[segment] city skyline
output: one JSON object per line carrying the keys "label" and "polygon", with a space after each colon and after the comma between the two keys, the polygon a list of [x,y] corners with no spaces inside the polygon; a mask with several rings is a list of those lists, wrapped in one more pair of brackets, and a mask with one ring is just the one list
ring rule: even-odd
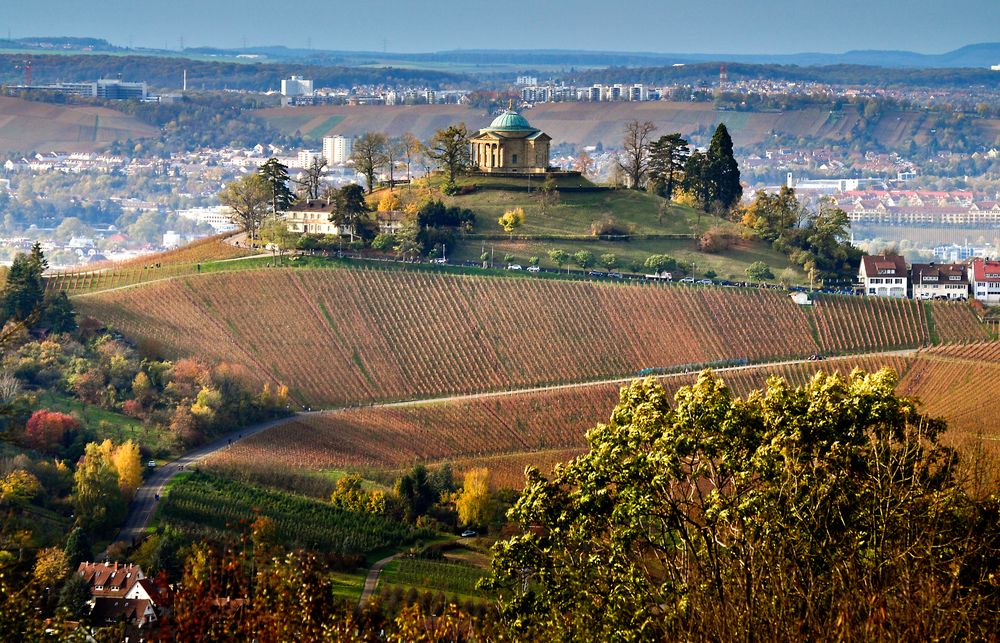
{"label": "city skyline", "polygon": [[1000,41],[1000,4],[995,0],[911,1],[903,12],[893,0],[844,0],[836,5],[816,5],[803,12],[801,3],[784,0],[762,0],[754,4],[728,0],[632,1],[628,11],[609,11],[607,3],[596,0],[551,0],[531,5],[480,1],[428,0],[422,4],[375,0],[359,5],[336,5],[318,0],[303,0],[274,20],[261,18],[275,13],[273,4],[262,1],[188,0],[151,4],[117,0],[88,3],[75,0],[49,0],[33,3],[17,3],[5,9],[7,32],[13,37],[70,36],[104,38],[119,46],[158,48],[276,46],[352,51],[430,52],[457,49],[556,49],[669,53],[788,54],[809,52],[840,53],[857,49],[902,50],[937,54],[975,43]]}

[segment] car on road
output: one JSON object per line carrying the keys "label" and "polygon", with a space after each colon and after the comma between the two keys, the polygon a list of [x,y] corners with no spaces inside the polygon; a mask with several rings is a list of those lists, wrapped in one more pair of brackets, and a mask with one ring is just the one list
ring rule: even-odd
{"label": "car on road", "polygon": [[679,283],[695,283],[695,279],[692,277],[687,277],[680,279]]}
{"label": "car on road", "polygon": [[447,262],[446,258],[435,258],[430,260],[432,262],[430,263],[439,264],[446,264]]}
{"label": "car on road", "polygon": [[469,537],[473,537],[477,535],[477,532],[473,530],[467,530],[462,532],[461,537],[465,538]]}
{"label": "car on road", "polygon": [[155,468],[156,466],[156,462],[153,460],[149,460],[147,463],[147,467],[151,468]]}
{"label": "car on road", "polygon": [[709,279],[702,279],[695,282],[702,285],[712,285],[713,281]]}
{"label": "car on road", "polygon": [[511,264],[507,266],[508,271],[509,270],[522,270],[522,266],[519,264]]}
{"label": "car on road", "polygon": [[535,265],[529,265],[526,270],[530,272],[536,273],[540,271],[540,267]]}

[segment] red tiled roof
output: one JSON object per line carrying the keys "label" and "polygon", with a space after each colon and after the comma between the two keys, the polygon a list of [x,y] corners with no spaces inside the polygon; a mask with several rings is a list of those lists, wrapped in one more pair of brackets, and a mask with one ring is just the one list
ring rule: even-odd
{"label": "red tiled roof", "polygon": [[983,282],[1000,283],[1000,261],[991,261],[978,258],[973,260],[972,264],[973,270],[973,277],[976,282]]}
{"label": "red tiled roof", "polygon": [[77,571],[87,583],[94,597],[114,597],[123,598],[135,582],[145,576],[138,565],[105,562],[101,563],[93,562],[81,562]]}

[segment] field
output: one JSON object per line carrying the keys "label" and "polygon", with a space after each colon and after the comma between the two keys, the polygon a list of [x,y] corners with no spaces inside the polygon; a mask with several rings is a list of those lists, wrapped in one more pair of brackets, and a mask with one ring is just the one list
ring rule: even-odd
{"label": "field", "polygon": [[[267,467],[310,470],[343,469],[399,471],[415,463],[451,463],[458,472],[482,465],[490,469],[493,487],[521,487],[524,467],[530,464],[548,472],[555,463],[566,461],[584,450],[586,430],[607,419],[617,400],[619,385],[603,383],[553,390],[507,394],[401,406],[346,410],[301,417],[245,440],[205,462],[208,470],[242,471],[245,478],[254,479],[254,470],[265,461]],[[1000,395],[1000,364],[977,364],[957,358],[945,358],[935,349],[911,357],[894,355],[863,355],[826,361],[720,370],[720,376],[739,396],[763,387],[768,377],[778,374],[794,385],[804,384],[818,370],[845,374],[856,367],[869,372],[890,367],[900,375],[899,393],[918,398],[927,413],[947,419],[950,428],[945,440],[968,451],[975,447],[997,452],[1000,424],[993,401]],[[692,373],[659,378],[670,393],[694,381]],[[999,480],[1000,471],[993,471],[984,477]]]}
{"label": "field", "polygon": [[[676,131],[688,136],[693,132],[713,127],[721,121],[726,123],[737,147],[761,143],[774,134],[844,140],[861,121],[858,112],[850,109],[838,112],[815,108],[769,112],[746,112],[718,111],[709,103],[680,103],[664,101],[645,102],[594,103],[578,102],[540,104],[524,113],[532,125],[543,130],[557,142],[577,145],[602,144],[606,147],[619,147],[624,125],[629,120],[652,121],[663,134]],[[317,138],[329,134],[358,135],[371,131],[396,136],[409,132],[425,141],[434,131],[460,121],[475,129],[487,126],[492,118],[481,110],[458,105],[432,105],[428,106],[319,106],[262,110],[258,114],[276,128],[288,134],[297,132]],[[921,144],[929,140],[931,126],[921,112],[885,112],[873,128],[873,135],[879,144],[891,148],[900,147],[912,139]],[[994,140],[989,135],[997,125],[994,121],[984,121],[981,125],[985,140]]]}
{"label": "field", "polygon": [[284,492],[227,480],[203,473],[195,473],[172,486],[165,498],[158,514],[161,521],[181,528],[190,533],[231,541],[238,533],[249,531],[249,525],[259,516],[266,516],[274,521],[279,538],[288,545],[306,547],[314,550],[344,554],[366,553],[412,542],[419,534],[403,524],[379,516],[343,511],[323,502]]}
{"label": "field", "polygon": [[[840,352],[913,347],[928,342],[928,333],[922,307],[910,303],[837,297],[825,306],[837,312],[803,312],[782,291],[549,280],[526,277],[477,277],[404,270],[274,268],[189,276],[75,298],[78,309],[139,340],[156,342],[167,356],[198,355],[209,361],[241,361],[263,380],[289,386],[294,399],[305,407],[332,407],[377,401],[418,399],[629,376],[645,369],[674,369],[731,360],[768,361],[805,356],[824,349]],[[814,328],[810,313],[822,321]],[[967,340],[983,339],[978,331]]]}
{"label": "field", "polygon": [[68,106],[43,103],[8,97],[0,97],[0,153],[17,152],[21,153],[58,151],[71,152],[83,152],[98,151],[114,141],[130,139],[134,140],[157,135],[157,129],[122,113],[108,108],[89,106]]}
{"label": "field", "polygon": [[379,590],[385,592],[388,587],[416,588],[442,592],[449,597],[474,598],[482,598],[482,592],[476,589],[476,583],[486,575],[486,570],[462,561],[449,559],[441,560],[428,560],[416,558],[402,558],[388,564],[384,569],[379,580]]}

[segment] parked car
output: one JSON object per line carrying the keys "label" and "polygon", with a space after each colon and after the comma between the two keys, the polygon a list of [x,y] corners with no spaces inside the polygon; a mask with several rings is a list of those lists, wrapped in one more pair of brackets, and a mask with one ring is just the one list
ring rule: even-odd
{"label": "parked car", "polygon": [[608,277],[620,279],[624,277],[623,276],[622,273],[616,272],[608,272]]}
{"label": "parked car", "polygon": [[535,265],[529,265],[526,270],[530,272],[536,273],[540,271],[540,267]]}
{"label": "parked car", "polygon": [[147,463],[147,467],[151,468],[155,468],[156,466],[156,462],[153,460],[149,460]]}
{"label": "parked car", "polygon": [[519,264],[511,264],[507,266],[508,271],[509,270],[522,270],[522,266]]}
{"label": "parked car", "polygon": [[461,537],[465,538],[470,537],[475,537],[477,534],[477,532],[473,530],[467,530],[462,532]]}
{"label": "parked car", "polygon": [[695,279],[692,277],[687,277],[680,279],[680,283],[695,283]]}
{"label": "parked car", "polygon": [[430,263],[439,264],[446,264],[447,262],[446,258],[435,258],[430,260],[432,262]]}
{"label": "parked car", "polygon": [[695,282],[702,285],[711,285],[715,282],[709,279],[702,279]]}

